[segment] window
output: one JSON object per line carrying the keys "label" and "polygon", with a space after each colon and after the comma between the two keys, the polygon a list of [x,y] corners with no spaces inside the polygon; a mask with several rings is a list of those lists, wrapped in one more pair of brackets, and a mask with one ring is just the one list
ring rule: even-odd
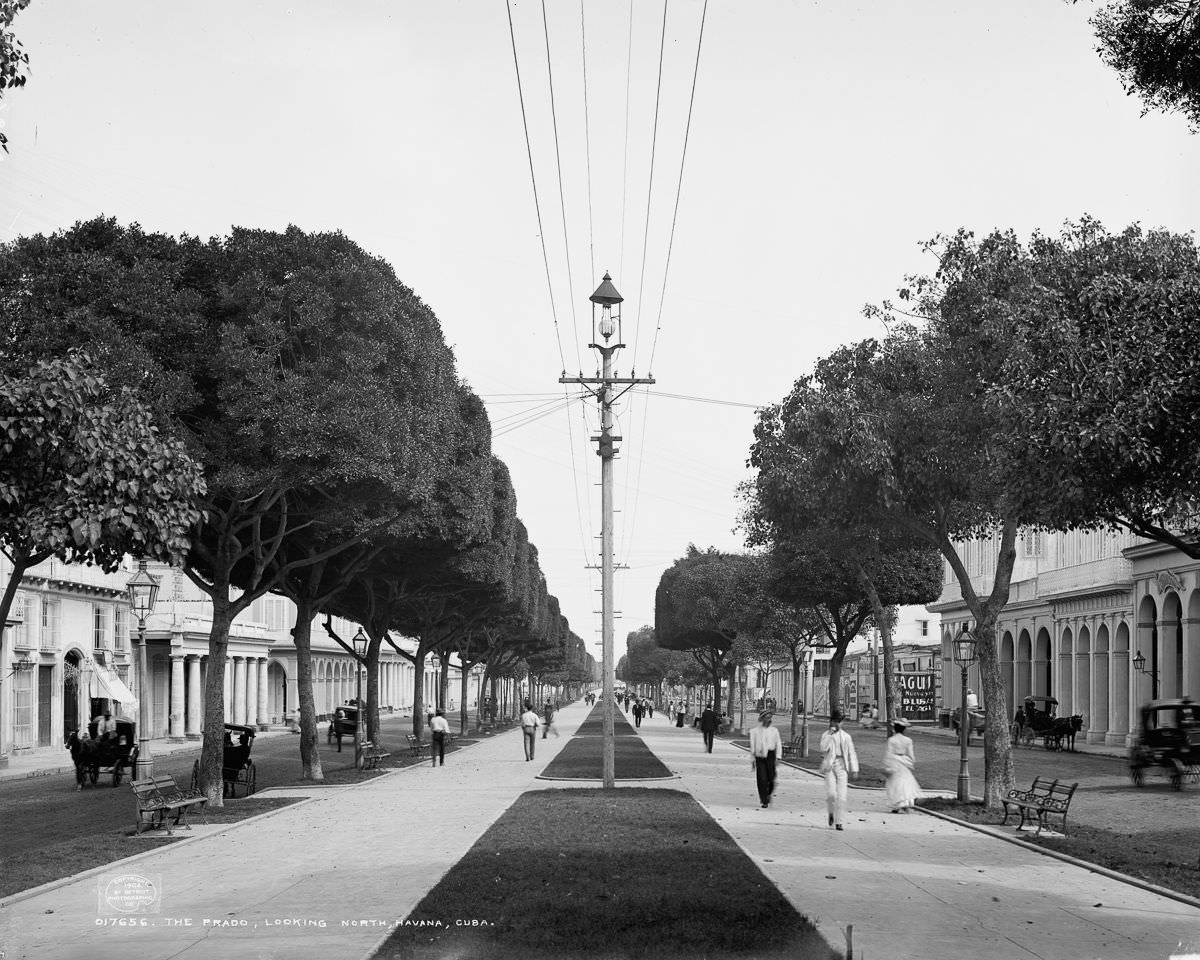
{"label": "window", "polygon": [[818,659],[813,662],[813,678],[828,677],[830,673],[830,668],[831,660]]}
{"label": "window", "polygon": [[920,635],[926,638],[929,634],[929,620],[920,620],[918,622],[920,630]]}
{"label": "window", "polygon": [[42,646],[46,648],[57,649],[60,638],[60,601],[56,600],[44,599],[41,605],[41,634]]}
{"label": "window", "polygon": [[32,747],[34,730],[33,687],[35,672],[31,670],[19,670],[12,675],[13,688],[13,743],[15,747]]}
{"label": "window", "polygon": [[130,613],[124,606],[117,606],[114,612],[115,627],[114,636],[114,648],[119,651],[127,651],[129,638],[129,619]]}
{"label": "window", "polygon": [[18,622],[11,628],[11,633],[14,649],[22,649],[30,647],[29,632],[25,621],[28,614],[26,603],[26,595],[18,591],[15,596],[10,618]]}
{"label": "window", "polygon": [[1026,530],[1021,533],[1022,543],[1022,557],[1027,558],[1042,558],[1045,554],[1045,532],[1036,530]]}
{"label": "window", "polygon": [[98,650],[112,650],[113,616],[113,607],[106,604],[93,604],[93,626],[94,648]]}

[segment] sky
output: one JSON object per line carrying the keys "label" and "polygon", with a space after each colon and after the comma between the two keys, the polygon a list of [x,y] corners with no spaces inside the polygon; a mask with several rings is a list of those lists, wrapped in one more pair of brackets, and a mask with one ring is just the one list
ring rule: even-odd
{"label": "sky", "polygon": [[616,508],[617,656],[627,632],[651,623],[658,577],[690,544],[740,550],[739,497],[757,407],[778,401],[823,354],[883,331],[861,311],[935,265],[921,243],[959,228],[1052,232],[1086,212],[1114,230],[1133,223],[1191,232],[1200,218],[1200,140],[1179,117],[1142,112],[1094,51],[1090,3],[1008,0],[1005,4],[764,0],[582,0],[459,0],[322,3],[38,0],[14,22],[31,60],[28,83],[0,105],[10,152],[0,160],[0,241],[59,229],[100,214],[174,234],[222,236],[233,226],[338,230],[383,259],[437,313],[464,378],[489,406],[496,452],[510,467],[522,517],[562,610],[599,661],[599,508],[598,413],[557,382],[563,371],[594,373],[589,296],[607,270],[624,298],[618,373],[655,377],[654,387],[627,395],[617,407]]}

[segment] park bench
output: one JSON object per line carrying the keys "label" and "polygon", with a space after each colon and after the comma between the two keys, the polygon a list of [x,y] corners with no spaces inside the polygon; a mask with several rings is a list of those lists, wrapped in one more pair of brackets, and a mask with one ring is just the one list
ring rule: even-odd
{"label": "park bench", "polygon": [[386,759],[390,757],[390,753],[382,751],[377,745],[370,741],[364,741],[361,745],[361,753],[362,769],[372,769],[376,767],[381,760]]}
{"label": "park bench", "polygon": [[136,832],[140,835],[144,826],[152,828],[165,828],[170,835],[172,831],[167,822],[169,816],[174,815],[174,824],[191,829],[186,816],[193,807],[203,807],[207,802],[207,796],[197,790],[182,790],[170,775],[161,775],[131,782],[131,786],[135,797],[136,809]]}
{"label": "park bench", "polygon": [[410,751],[415,756],[421,756],[425,745],[423,741],[417,736],[412,734],[408,734],[407,739]]}
{"label": "park bench", "polygon": [[782,746],[782,758],[799,758],[802,744],[802,738],[798,736],[793,738]]}
{"label": "park bench", "polygon": [[1013,813],[1020,813],[1020,822],[1017,827],[1018,831],[1022,830],[1027,822],[1038,821],[1037,836],[1043,829],[1050,826],[1049,819],[1053,817],[1058,818],[1062,831],[1066,831],[1066,819],[1070,804],[1078,783],[1068,786],[1060,781],[1037,777],[1028,790],[1012,789],[1002,801],[1005,812],[1003,823],[1007,823],[1008,816]]}

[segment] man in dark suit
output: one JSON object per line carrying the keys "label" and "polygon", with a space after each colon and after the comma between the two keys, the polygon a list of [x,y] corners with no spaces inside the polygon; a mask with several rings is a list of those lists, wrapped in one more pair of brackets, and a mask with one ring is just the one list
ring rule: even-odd
{"label": "man in dark suit", "polygon": [[713,748],[714,736],[720,724],[720,718],[713,709],[712,703],[708,703],[700,718],[700,727],[704,740],[706,752],[711,753]]}

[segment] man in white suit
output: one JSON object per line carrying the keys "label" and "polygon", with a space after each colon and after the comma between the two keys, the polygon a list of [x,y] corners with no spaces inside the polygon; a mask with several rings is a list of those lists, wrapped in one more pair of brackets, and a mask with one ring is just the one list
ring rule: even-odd
{"label": "man in white suit", "polygon": [[835,709],[831,715],[828,730],[823,733],[820,744],[823,755],[821,770],[825,777],[828,815],[828,822],[838,830],[843,830],[844,818],[847,802],[848,780],[859,773],[859,764],[852,738],[842,727],[843,715]]}

